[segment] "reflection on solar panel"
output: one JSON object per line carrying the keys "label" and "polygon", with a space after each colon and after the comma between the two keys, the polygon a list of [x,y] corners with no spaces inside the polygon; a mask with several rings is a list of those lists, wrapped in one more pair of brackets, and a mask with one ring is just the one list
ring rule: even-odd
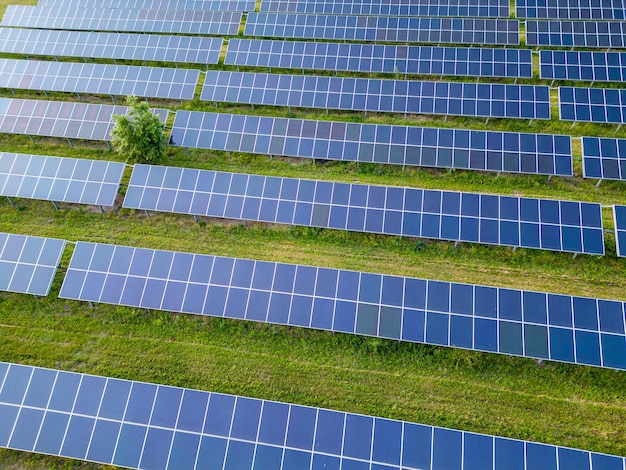
{"label": "reflection on solar panel", "polygon": [[445,75],[526,78],[532,77],[532,59],[530,50],[504,49],[385,45],[264,40],[231,39],[228,44],[228,49],[224,63],[229,65],[363,72],[372,72]]}
{"label": "reflection on solar panel", "polygon": [[313,76],[232,72],[222,71],[208,71],[200,100],[281,106],[362,111],[476,116],[489,117],[533,119],[550,119],[549,87],[545,86],[433,82]]}
{"label": "reflection on solar panel", "polygon": [[433,190],[353,184],[210,171],[146,165],[135,165],[122,207],[226,218],[329,228],[354,231],[542,249],[579,253],[604,254],[601,206],[597,204]]}
{"label": "reflection on solar panel", "polygon": [[186,63],[217,64],[224,39],[196,36],[175,36],[120,33],[66,31],[14,28],[0,28],[0,52],[17,54],[118,59]]}
{"label": "reflection on solar panel", "polygon": [[548,18],[552,19],[613,20],[621,20],[626,19],[626,4],[621,0],[597,0],[593,1],[587,0],[516,0],[516,16],[519,18]]}
{"label": "reflection on solar panel", "polygon": [[56,270],[65,247],[66,241],[52,238],[45,238],[4,233],[0,232],[0,291],[6,291],[44,296],[48,295]]}
{"label": "reflection on solar panel", "polygon": [[407,42],[472,44],[519,45],[519,23],[514,20],[466,19],[400,17],[344,16],[268,13],[252,13],[247,16],[244,32],[244,36],[258,36],[288,38]]}
{"label": "reflection on solar panel", "polygon": [[610,123],[621,124],[626,122],[626,90],[622,89],[618,89],[559,87],[560,120]]}
{"label": "reflection on solar panel", "polygon": [[5,196],[97,205],[102,206],[113,206],[125,167],[124,163],[103,161],[8,153],[2,152],[0,156],[0,195]]}
{"label": "reflection on solar panel", "polygon": [[159,9],[182,10],[202,10],[225,11],[254,11],[256,2],[253,0],[107,0],[106,4],[99,0],[39,0],[37,7],[60,8],[70,8],[79,7],[100,8],[104,7],[114,9],[145,9],[152,10]]}
{"label": "reflection on solar panel", "polygon": [[[126,114],[129,109],[125,106],[119,106],[95,104],[0,98],[0,133],[19,134],[107,141],[111,139],[109,134],[114,123],[112,118],[113,114]],[[165,123],[169,111],[165,109],[153,109],[154,113]]]}
{"label": "reflection on solar panel", "polygon": [[201,469],[250,470],[259,468],[293,470],[384,469],[435,469],[469,468],[493,469],[493,461],[498,469],[556,469],[621,470],[625,462],[621,457],[381,418],[258,399],[5,363],[0,363],[0,446],[132,468],[157,469]]}
{"label": "reflection on solar panel", "polygon": [[614,205],[614,219],[616,239],[617,249],[617,256],[622,257],[626,257],[626,206]]}
{"label": "reflection on solar panel", "polygon": [[471,17],[497,17],[506,18],[510,16],[508,0],[439,0],[435,2],[428,0],[394,0],[382,2],[374,0],[262,0],[260,8],[260,12],[277,12],[352,15],[398,16]]}
{"label": "reflection on solar panel", "polygon": [[59,297],[65,298],[287,325],[507,354],[626,370],[626,338],[624,334],[624,306],[622,302],[412,278],[298,265],[80,242],[76,246]]}
{"label": "reflection on solar panel", "polygon": [[626,139],[619,139],[588,137],[582,137],[583,163],[583,176],[586,178],[593,178],[617,180],[626,180]]}
{"label": "reflection on solar panel", "polygon": [[615,81],[619,82],[626,81],[626,53],[610,52],[550,51],[541,50],[540,55],[540,75],[542,79],[576,80],[595,81]]}
{"label": "reflection on solar panel", "polygon": [[566,47],[570,46],[594,48],[622,48],[626,43],[626,22],[606,21],[602,22],[588,21],[530,21],[526,22],[526,45],[533,46],[545,46]]}
{"label": "reflection on solar panel", "polygon": [[235,12],[184,10],[117,9],[100,9],[77,7],[66,9],[9,5],[0,23],[1,26],[14,26],[34,28],[115,31],[204,34],[221,35],[236,35],[239,29],[243,13]]}
{"label": "reflection on solar panel", "polygon": [[468,169],[520,173],[572,176],[571,138],[567,136],[476,131],[367,124],[290,119],[232,114],[177,111],[169,144],[185,147],[321,159],[384,163],[415,166]]}
{"label": "reflection on solar panel", "polygon": [[7,59],[0,59],[0,86],[5,88],[82,93],[104,94],[189,100],[193,98],[200,74],[199,70],[118,65],[108,64],[97,64]]}

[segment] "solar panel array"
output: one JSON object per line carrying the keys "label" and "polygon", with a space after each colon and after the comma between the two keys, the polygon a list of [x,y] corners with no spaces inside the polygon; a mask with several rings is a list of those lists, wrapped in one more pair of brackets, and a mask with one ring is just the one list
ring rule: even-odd
{"label": "solar panel array", "polygon": [[6,88],[81,93],[103,94],[189,100],[193,99],[196,87],[200,74],[199,70],[106,64],[37,61],[33,60],[0,59],[0,86]]}
{"label": "solar panel array", "polygon": [[125,9],[144,9],[153,10],[157,9],[190,10],[236,11],[254,11],[256,2],[253,0],[109,0],[104,4],[98,0],[40,0],[37,5],[38,7],[57,8],[66,8],[83,7],[96,8]]}
{"label": "solar panel array", "polygon": [[207,71],[200,100],[252,104],[360,111],[453,115],[532,119],[550,119],[550,105],[549,88],[545,86],[436,82],[426,82],[407,80],[392,80],[275,74],[217,71]]}
{"label": "solar panel array", "polygon": [[0,446],[132,468],[151,468],[248,470],[263,468],[288,470],[389,469],[466,469],[501,470],[514,468],[522,470],[567,468],[593,470],[622,470],[625,458],[578,450],[381,418],[258,399],[5,363],[0,364]]}
{"label": "solar panel array", "polygon": [[265,40],[231,39],[228,44],[228,48],[224,63],[228,65],[301,69],[311,69],[341,71],[416,74],[525,78],[532,78],[532,55],[530,50],[417,46],[406,46],[386,45]]}
{"label": "solar panel array", "polygon": [[119,33],[69,31],[16,28],[0,28],[0,52],[31,55],[44,55],[64,57],[73,57],[136,60],[184,63],[217,64],[223,43],[223,38],[191,36],[178,36]]}
{"label": "solar panel array", "polygon": [[614,205],[614,218],[615,230],[617,249],[617,257],[626,257],[626,206]]}
{"label": "solar panel array", "polygon": [[431,18],[319,15],[272,13],[251,13],[247,17],[244,32],[244,36],[258,36],[288,38],[309,39],[376,41],[473,44],[504,45],[519,45],[519,24],[516,20]]}
{"label": "solar panel array", "polygon": [[551,51],[541,50],[540,55],[540,78],[545,79],[573,80],[622,82],[626,80],[626,53],[612,52]]}
{"label": "solar panel array", "polygon": [[279,12],[319,14],[350,15],[403,16],[464,17],[495,17],[506,18],[510,17],[509,4],[506,0],[394,0],[382,2],[374,0],[334,0],[262,0],[260,8],[260,12]]}
{"label": "solar panel array", "polygon": [[560,120],[594,122],[621,124],[626,122],[626,89],[620,89],[586,88],[577,87],[559,87]]}
{"label": "solar panel array", "polygon": [[123,174],[125,167],[124,163],[116,162],[9,153],[1,152],[0,157],[0,196],[27,198],[105,206],[113,206]]}
{"label": "solar panel array", "polygon": [[516,16],[519,18],[538,18],[584,20],[622,20],[626,19],[626,3],[622,0],[516,0]]}
{"label": "solar panel array", "polygon": [[526,45],[531,46],[575,47],[598,48],[623,48],[626,43],[626,22],[608,21],[540,21],[528,20],[526,24]]}
{"label": "solar panel array", "polygon": [[602,255],[604,251],[601,206],[597,204],[433,190],[329,182],[145,165],[135,165],[123,205],[128,208],[277,223],[406,236]]}
{"label": "solar panel array", "polygon": [[582,137],[583,176],[586,178],[594,178],[616,180],[626,180],[626,139],[619,139],[588,137]]}
{"label": "solar panel array", "polygon": [[523,173],[572,176],[571,138],[567,136],[518,133],[474,131],[455,129],[422,128],[414,126],[397,126],[278,118],[233,114],[177,111],[171,133],[170,145],[217,150],[321,159],[385,163],[391,164]]}
{"label": "solar panel array", "polygon": [[169,33],[207,34],[216,35],[237,35],[242,18],[242,13],[238,12],[179,10],[121,9],[101,9],[78,7],[67,9],[13,5],[9,5],[1,21],[0,26],[9,26],[52,29],[115,31]]}
{"label": "solar panel array", "polygon": [[[120,106],[82,103],[0,98],[0,133],[19,134],[107,141],[111,139],[110,132],[114,124],[112,116],[116,114],[126,114],[129,109],[125,106]],[[165,123],[169,111],[165,109],[153,109],[154,113]]]}
{"label": "solar panel array", "polygon": [[[4,233],[0,232],[0,291],[6,291],[43,296],[47,296],[67,241],[51,238],[45,238]],[[0,418],[3,414],[0,410]],[[4,419],[0,419],[1,424]]]}

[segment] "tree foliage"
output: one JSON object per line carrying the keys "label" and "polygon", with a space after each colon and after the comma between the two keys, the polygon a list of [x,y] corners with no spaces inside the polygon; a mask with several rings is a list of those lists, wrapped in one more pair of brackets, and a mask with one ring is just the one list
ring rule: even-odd
{"label": "tree foliage", "polygon": [[112,130],[112,146],[114,150],[125,157],[128,163],[146,163],[157,164],[162,162],[166,155],[164,127],[158,116],[154,114],[146,102],[141,102],[134,96],[127,96],[129,111],[127,115],[114,115],[115,124]]}

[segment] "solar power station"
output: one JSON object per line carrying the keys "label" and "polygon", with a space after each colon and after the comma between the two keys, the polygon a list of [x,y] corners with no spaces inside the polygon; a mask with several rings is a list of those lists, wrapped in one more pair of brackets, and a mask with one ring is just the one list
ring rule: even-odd
{"label": "solar power station", "polygon": [[145,165],[135,165],[122,207],[153,211],[161,211],[206,216],[406,236],[602,255],[604,248],[601,208],[599,204],[433,190],[329,182]]}
{"label": "solar power station", "polygon": [[[125,106],[65,102],[30,100],[10,98],[0,98],[0,133],[21,134],[40,136],[70,138],[107,141],[111,140],[110,131],[114,124],[112,116],[118,114],[126,114],[129,109]],[[162,122],[166,121],[169,111],[165,109],[153,109],[154,113],[159,116]]]}
{"label": "solar power station", "polygon": [[474,131],[455,129],[422,128],[414,126],[398,126],[277,118],[235,114],[177,111],[171,133],[170,145],[194,148],[318,159],[386,163],[390,164],[518,173],[573,176],[570,136],[518,133]]}
{"label": "solar power station", "polygon": [[192,100],[200,74],[199,70],[118,65],[108,64],[97,64],[9,59],[0,59],[0,83],[3,88],[84,93],[147,97],[187,100]]}
{"label": "solar power station", "polygon": [[626,123],[626,89],[613,89],[593,88],[571,87],[559,87],[560,120],[621,124]]}
{"label": "solar power station", "polygon": [[104,161],[9,153],[1,152],[0,157],[0,196],[39,199],[60,202],[64,202],[105,206],[113,206],[116,198],[125,167],[125,163]]}
{"label": "solar power station", "polygon": [[622,469],[625,464],[624,458],[580,450],[324,409],[182,388],[5,363],[0,363],[0,446],[132,468],[151,468],[248,470],[263,468],[288,470],[355,469],[467,469],[502,470],[511,468],[556,470],[560,468],[599,470]]}
{"label": "solar power station", "polygon": [[340,43],[282,41],[276,40],[254,40],[233,38],[229,40],[227,53],[224,62],[228,65],[298,69],[382,73],[393,73],[462,76],[524,78],[532,78],[532,59],[530,50],[477,48],[385,45]]}
{"label": "solar power station", "polygon": [[[29,294],[40,296],[47,296],[49,291],[66,244],[65,240],[10,234],[0,232],[0,291],[5,291]],[[0,418],[4,414],[0,412]],[[0,423],[5,420],[0,419]]]}
{"label": "solar power station", "polygon": [[614,205],[614,217],[615,231],[617,247],[617,256],[622,257],[626,257],[626,206]]}
{"label": "solar power station", "polygon": [[542,79],[597,81],[602,82],[621,82],[626,81],[626,53],[610,52],[553,51],[541,50],[540,55],[540,75]]}
{"label": "solar power station", "polygon": [[6,53],[63,57],[72,57],[135,60],[183,63],[217,64],[223,43],[223,38],[192,36],[152,35],[146,34],[67,31],[0,27],[0,52]]}
{"label": "solar power station", "polygon": [[277,13],[252,13],[247,16],[244,32],[244,36],[256,36],[307,39],[408,42],[475,44],[502,45],[519,45],[519,23],[515,20],[443,18],[393,17],[289,14]]}
{"label": "solar power station", "polygon": [[626,180],[626,140],[621,139],[582,137],[583,163],[583,176],[586,178],[594,178],[614,180]]}
{"label": "solar power station", "polygon": [[294,75],[244,72],[207,71],[200,100],[251,104],[360,111],[452,115],[465,116],[531,119],[550,119],[550,105],[549,88],[545,86],[417,81]]}
{"label": "solar power station", "polygon": [[626,46],[626,22],[608,21],[559,21],[537,20],[527,20],[526,25],[526,45],[533,46],[570,47],[601,48],[621,48]]}
{"label": "solar power station", "polygon": [[589,20],[622,20],[626,19],[626,3],[620,0],[516,0],[516,17],[521,18],[541,18],[556,19]]}
{"label": "solar power station", "polygon": [[182,10],[203,10],[226,11],[236,11],[241,12],[254,11],[256,2],[253,0],[109,0],[103,5],[102,1],[94,0],[40,0],[37,5],[38,7],[57,8],[65,8],[84,7],[95,8],[126,9],[134,9],[163,10],[167,9]]}

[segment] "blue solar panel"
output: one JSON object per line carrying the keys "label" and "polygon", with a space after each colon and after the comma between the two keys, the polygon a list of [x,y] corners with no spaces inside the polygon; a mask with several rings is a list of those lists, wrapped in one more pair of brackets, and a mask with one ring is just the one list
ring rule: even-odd
{"label": "blue solar panel", "polygon": [[617,249],[617,256],[622,257],[626,257],[626,206],[614,205],[614,218],[615,230]]}
{"label": "blue solar panel", "polygon": [[201,34],[222,35],[234,35],[238,33],[243,13],[235,12],[184,10],[116,9],[99,9],[79,7],[64,9],[15,5],[9,5],[0,23],[1,26],[13,26],[35,28],[99,31],[116,31]]}
{"label": "blue solar panel", "polygon": [[48,294],[67,241],[51,238],[45,238],[12,234],[0,232],[0,291],[6,291],[44,296]]}
{"label": "blue solar panel", "polygon": [[583,176],[586,178],[593,178],[617,180],[626,180],[626,139],[619,139],[588,137],[582,137],[583,161]]}
{"label": "blue solar panel", "polygon": [[522,18],[576,19],[587,20],[591,19],[596,20],[621,20],[626,19],[626,5],[623,0],[520,0],[516,0],[516,17]]}
{"label": "blue solar panel", "polygon": [[495,77],[532,78],[532,59],[530,50],[477,48],[381,45],[367,44],[264,40],[230,39],[224,63],[228,65],[338,71],[392,73]]}
{"label": "blue solar panel", "polygon": [[386,234],[593,254],[604,254],[604,247],[601,208],[599,204],[432,190],[329,182],[145,165],[135,165],[123,205],[128,208],[297,225]]}
{"label": "blue solar panel", "polygon": [[121,9],[150,9],[203,10],[226,11],[254,11],[256,4],[256,0],[109,0],[104,4],[99,0],[39,0],[37,7],[60,8],[70,8],[79,7]]}
{"label": "blue solar panel", "polygon": [[573,80],[612,82],[621,82],[626,81],[626,53],[612,52],[548,51],[540,51],[540,75],[542,79]]}
{"label": "blue solar panel", "polygon": [[578,47],[595,48],[622,48],[626,43],[626,22],[608,21],[550,21],[544,20],[534,21],[528,20],[526,24],[526,45],[531,46]]}
{"label": "blue solar panel", "polygon": [[469,44],[506,45],[519,45],[519,23],[515,20],[396,17],[317,15],[273,13],[251,13],[247,17],[244,32],[244,36],[259,36],[285,38],[375,41]]}
{"label": "blue solar panel", "polygon": [[0,59],[0,82],[4,88],[82,93],[102,94],[186,100],[193,99],[200,74],[199,70],[106,64],[98,64],[7,59]]}
{"label": "blue solar panel", "polygon": [[535,292],[307,266],[91,243],[78,242],[58,297],[79,300],[286,325],[468,349],[626,370],[626,337],[624,333],[624,306],[622,302]]}
{"label": "blue solar panel", "polygon": [[[495,469],[556,470],[558,460],[561,468],[595,470],[622,470],[626,460],[621,457],[381,418],[258,399],[5,363],[0,363],[0,446],[131,468],[156,469],[205,469],[250,470],[254,469],[291,470],[311,469],[316,470],[363,470],[426,469],[437,470],[466,467],[487,470]],[[459,466],[449,467],[449,462],[458,462]]]}
{"label": "blue solar panel", "polygon": [[0,52],[17,54],[93,58],[120,59],[184,63],[217,64],[223,43],[223,38],[191,36],[152,35],[144,34],[68,31],[13,28],[0,28]]}
{"label": "blue solar panel", "polygon": [[217,150],[320,159],[369,162],[404,165],[519,173],[573,176],[570,136],[430,128],[290,119],[232,114],[177,111],[171,133],[169,145]]}
{"label": "blue solar panel", "polygon": [[621,124],[626,123],[626,90],[622,89],[618,89],[559,87],[559,96],[560,120]]}
{"label": "blue solar panel", "polygon": [[549,87],[545,86],[465,83],[409,81],[296,75],[216,71],[207,71],[200,100],[252,104],[360,111],[451,115],[532,119],[550,119]]}
{"label": "blue solar panel", "polygon": [[125,167],[125,163],[44,156],[0,152],[0,195],[8,197],[16,197],[105,206],[113,206],[116,198]]}

